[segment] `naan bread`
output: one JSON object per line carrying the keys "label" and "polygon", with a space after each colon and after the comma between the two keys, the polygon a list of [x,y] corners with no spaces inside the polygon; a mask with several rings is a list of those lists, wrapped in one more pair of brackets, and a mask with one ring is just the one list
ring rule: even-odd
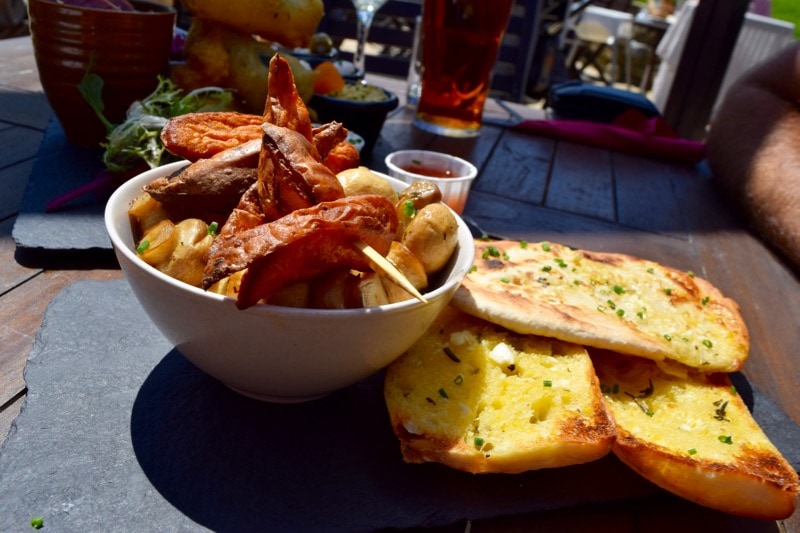
{"label": "naan bread", "polygon": [[683,369],[676,362],[707,372],[732,372],[739,369],[748,356],[749,336],[737,304],[708,282],[691,274],[627,255],[574,250],[558,244],[476,240],[476,258],[473,269],[465,278],[451,303],[464,311],[522,334],[534,334],[651,359],[675,373]]}

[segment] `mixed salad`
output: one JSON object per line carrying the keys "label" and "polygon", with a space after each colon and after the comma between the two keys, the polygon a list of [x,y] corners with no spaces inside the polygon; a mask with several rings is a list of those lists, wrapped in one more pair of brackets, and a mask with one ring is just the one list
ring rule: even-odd
{"label": "mixed salad", "polygon": [[161,130],[169,118],[183,114],[195,112],[228,110],[233,106],[233,91],[217,87],[207,87],[196,89],[185,94],[169,79],[159,76],[157,86],[152,93],[143,99],[133,103],[127,111],[126,118],[121,124],[111,124],[103,114],[104,108],[102,97],[103,80],[98,75],[88,72],[79,86],[79,90],[108,130],[107,142],[100,144],[104,148],[103,161],[110,172],[123,173],[141,168],[144,164],[152,168],[174,161],[176,157],[166,152],[160,138]]}

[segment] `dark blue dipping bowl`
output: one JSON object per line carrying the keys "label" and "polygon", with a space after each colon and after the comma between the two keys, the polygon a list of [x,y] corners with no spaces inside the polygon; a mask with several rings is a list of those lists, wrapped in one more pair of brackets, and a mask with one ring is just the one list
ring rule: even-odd
{"label": "dark blue dipping bowl", "polygon": [[400,99],[394,94],[382,88],[381,89],[387,96],[386,100],[373,102],[369,101],[357,101],[331,97],[326,95],[314,94],[308,104],[317,114],[317,122],[324,123],[335,121],[342,123],[348,129],[364,138],[364,146],[360,152],[369,153],[372,149],[379,135],[388,113],[398,107]]}

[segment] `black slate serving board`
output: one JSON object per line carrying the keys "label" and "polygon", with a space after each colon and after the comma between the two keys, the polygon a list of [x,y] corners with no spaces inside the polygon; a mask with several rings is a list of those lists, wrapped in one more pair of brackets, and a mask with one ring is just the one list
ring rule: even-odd
{"label": "black slate serving board", "polygon": [[[79,282],[63,290],[49,306],[25,371],[28,392],[26,402],[0,452],[0,531],[26,530],[31,517],[43,515],[46,529],[58,531],[243,530],[288,531],[360,531],[454,524],[462,520],[554,509],[584,503],[655,497],[662,493],[611,456],[586,465],[514,475],[469,475],[433,464],[407,465],[402,460],[384,408],[381,374],[318,401],[295,405],[267,404],[243,397],[199,371],[174,350],[145,316],[124,280],[105,282]],[[800,429],[767,398],[738,378],[737,387],[751,400],[756,418],[795,467],[800,467]]]}
{"label": "black slate serving board", "polygon": [[116,185],[113,181],[88,194],[76,198],[49,212],[45,209],[51,201],[88,184],[97,178],[104,169],[101,149],[76,148],[67,142],[62,128],[57,119],[52,118],[47,128],[24,193],[19,213],[12,232],[22,262],[45,266],[58,265],[62,262],[82,259],[106,262],[114,257],[111,244],[104,227],[103,214],[106,202]]}

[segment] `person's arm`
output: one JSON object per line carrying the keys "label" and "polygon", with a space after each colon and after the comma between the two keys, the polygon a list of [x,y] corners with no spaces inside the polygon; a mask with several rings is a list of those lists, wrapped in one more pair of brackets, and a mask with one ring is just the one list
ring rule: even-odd
{"label": "person's arm", "polygon": [[747,73],[730,88],[722,104],[715,113],[707,140],[708,158],[714,177],[727,195],[739,204],[758,232],[797,266],[800,266],[800,42],[797,42],[766,62]]}

